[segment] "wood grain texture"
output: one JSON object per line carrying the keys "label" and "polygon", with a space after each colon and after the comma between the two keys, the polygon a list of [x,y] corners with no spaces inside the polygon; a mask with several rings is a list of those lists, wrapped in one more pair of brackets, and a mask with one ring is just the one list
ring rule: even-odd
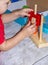
{"label": "wood grain texture", "polygon": [[48,0],[25,0],[27,1],[27,5],[31,8],[34,9],[34,5],[37,4],[38,6],[38,12],[44,11],[48,10]]}

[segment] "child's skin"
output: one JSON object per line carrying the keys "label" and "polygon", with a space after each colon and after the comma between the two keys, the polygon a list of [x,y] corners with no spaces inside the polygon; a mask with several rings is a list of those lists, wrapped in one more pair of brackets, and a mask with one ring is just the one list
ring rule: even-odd
{"label": "child's skin", "polygon": [[[28,23],[19,33],[12,38],[4,41],[0,46],[0,50],[4,51],[8,50],[12,48],[16,45],[22,40],[26,37],[28,37],[32,35],[35,31],[35,27],[36,28],[34,23],[34,25],[30,25],[30,23]],[[8,4],[10,0],[0,0],[0,14],[2,14],[2,19],[3,23],[7,23],[15,19],[16,19],[21,16],[23,17],[24,16],[29,16],[28,12],[32,11],[32,9],[21,9],[23,10],[13,12],[9,14],[3,14],[7,9]]]}

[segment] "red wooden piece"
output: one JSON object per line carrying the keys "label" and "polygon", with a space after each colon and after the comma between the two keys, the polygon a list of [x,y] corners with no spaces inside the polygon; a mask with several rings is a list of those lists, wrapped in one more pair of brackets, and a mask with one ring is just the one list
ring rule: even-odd
{"label": "red wooden piece", "polygon": [[30,22],[33,16],[34,18],[34,12],[33,11],[29,12],[30,16],[29,15],[29,20]]}
{"label": "red wooden piece", "polygon": [[41,15],[37,13],[38,14],[34,14],[34,11],[29,12],[30,16],[29,17],[29,21],[31,21],[32,17],[36,18],[36,26],[40,26],[41,19]]}
{"label": "red wooden piece", "polygon": [[41,20],[41,15],[40,14],[36,14],[36,25],[39,26],[40,26]]}

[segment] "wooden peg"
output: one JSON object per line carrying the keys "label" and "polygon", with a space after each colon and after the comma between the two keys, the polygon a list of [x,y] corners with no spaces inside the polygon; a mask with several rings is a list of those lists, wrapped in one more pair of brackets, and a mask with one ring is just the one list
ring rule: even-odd
{"label": "wooden peg", "polygon": [[43,15],[41,15],[41,20],[40,31],[40,42],[41,42],[43,38],[42,39],[43,35],[43,31],[42,33],[43,27],[43,22],[44,18],[43,20]]}
{"label": "wooden peg", "polygon": [[37,4],[35,4],[34,14],[36,15],[37,13]]}

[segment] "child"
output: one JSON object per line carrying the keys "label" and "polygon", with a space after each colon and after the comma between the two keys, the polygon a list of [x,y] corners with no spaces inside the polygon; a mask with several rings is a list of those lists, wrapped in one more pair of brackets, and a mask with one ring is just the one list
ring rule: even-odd
{"label": "child", "polygon": [[30,36],[35,32],[35,28],[36,28],[34,23],[34,25],[30,25],[30,23],[29,23],[16,35],[12,38],[7,40],[5,39],[4,34],[4,23],[8,23],[13,20],[16,19],[21,16],[21,17],[28,16],[29,16],[28,12],[32,11],[32,9],[21,9],[20,11],[16,11],[9,14],[3,14],[7,9],[7,7],[9,3],[10,0],[0,0],[0,49],[1,51],[5,51],[10,49],[14,47],[16,45],[22,40],[26,37]]}

